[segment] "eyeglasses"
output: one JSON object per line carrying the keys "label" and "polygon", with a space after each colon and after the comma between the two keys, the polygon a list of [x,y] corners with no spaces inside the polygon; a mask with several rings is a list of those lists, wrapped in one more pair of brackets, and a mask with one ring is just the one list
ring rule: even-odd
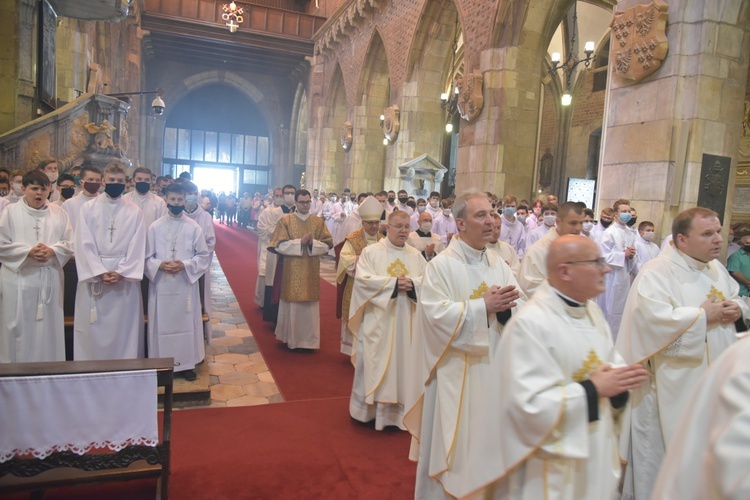
{"label": "eyeglasses", "polygon": [[410,226],[396,226],[389,224],[388,225],[397,231],[410,231]]}
{"label": "eyeglasses", "polygon": [[593,264],[599,270],[604,270],[607,266],[606,260],[602,257],[599,258],[589,260],[573,261],[565,262],[565,264],[571,264],[569,265],[578,264]]}
{"label": "eyeglasses", "polygon": [[309,205],[311,204],[311,200],[307,201],[297,201],[296,203],[300,204],[301,205]]}

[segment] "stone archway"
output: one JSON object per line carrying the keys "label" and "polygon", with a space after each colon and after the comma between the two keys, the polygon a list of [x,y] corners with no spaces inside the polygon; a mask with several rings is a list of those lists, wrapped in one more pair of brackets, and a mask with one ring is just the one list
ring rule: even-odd
{"label": "stone archway", "polygon": [[[401,135],[396,139],[396,143],[384,147],[383,142],[384,136],[379,118],[385,108],[390,105],[390,84],[388,64],[385,47],[379,32],[374,30],[365,60],[357,94],[359,99],[354,108],[353,127],[353,142],[351,152],[351,170],[347,179],[353,192],[379,191],[383,189],[385,179],[398,186],[397,173],[391,172],[386,177],[386,148],[391,149],[403,139]],[[395,166],[391,170],[398,170]]]}
{"label": "stone archway", "polygon": [[311,136],[308,145],[308,163],[306,183],[309,187],[322,189],[329,193],[334,191],[338,194],[343,187],[345,166],[348,160],[340,142],[340,132],[342,124],[347,118],[346,94],[343,75],[340,67],[337,63],[328,90],[325,103],[316,108],[317,115],[313,121],[319,123],[317,140]]}
{"label": "stone archway", "polygon": [[[288,145],[290,161],[294,170],[294,178],[299,179],[301,175],[306,169],[307,157],[309,114],[307,102],[307,93],[303,84],[300,82],[297,87],[291,116],[289,140]],[[305,180],[306,186],[310,184],[307,178]]]}

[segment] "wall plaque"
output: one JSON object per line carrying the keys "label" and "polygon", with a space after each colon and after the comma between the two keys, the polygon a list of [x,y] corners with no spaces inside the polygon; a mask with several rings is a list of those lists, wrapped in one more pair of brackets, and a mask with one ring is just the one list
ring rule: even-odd
{"label": "wall plaque", "polygon": [[708,208],[716,212],[723,224],[727,195],[727,188],[729,180],[730,169],[732,158],[726,157],[704,154],[703,156],[697,205],[703,207]]}

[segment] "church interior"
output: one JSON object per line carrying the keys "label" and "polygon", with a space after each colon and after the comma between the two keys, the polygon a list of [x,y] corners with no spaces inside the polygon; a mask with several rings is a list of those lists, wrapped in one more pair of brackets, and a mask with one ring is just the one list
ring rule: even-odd
{"label": "church interior", "polygon": [[[737,238],[750,233],[750,0],[4,0],[0,10],[0,168],[28,170],[51,156],[62,174],[87,164],[103,168],[113,162],[177,178],[186,171],[201,190],[263,196],[286,184],[321,193],[400,191],[420,199],[435,191],[445,200],[473,187],[503,197],[583,202],[597,215],[619,199],[628,199],[642,221],[653,221],[658,243],[670,233],[675,215],[698,204],[718,212],[726,245],[731,226]],[[198,384],[174,379],[170,491],[173,498],[412,498],[416,465],[408,460],[409,434],[391,428],[381,433],[351,420],[347,412],[353,370],[348,358],[338,352],[340,323],[334,315],[336,275],[333,259],[321,259],[321,349],[313,354],[291,353],[277,343],[253,301],[259,241],[254,232],[216,223],[216,242],[206,360],[198,369]],[[136,477],[131,481],[49,489],[47,498],[152,498],[155,480]]]}

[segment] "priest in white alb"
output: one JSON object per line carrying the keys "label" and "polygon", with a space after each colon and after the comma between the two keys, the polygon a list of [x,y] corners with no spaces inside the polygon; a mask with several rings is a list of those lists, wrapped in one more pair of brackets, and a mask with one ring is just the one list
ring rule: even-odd
{"label": "priest in white alb", "polygon": [[[255,304],[259,307],[263,308],[265,301],[265,293],[266,283],[265,279],[268,259],[268,244],[278,221],[286,212],[280,211],[274,211],[273,208],[281,208],[284,204],[284,197],[281,188],[275,188],[273,192],[273,205],[267,207],[260,212],[256,226],[256,230],[258,237],[258,246],[257,263],[258,273],[254,298]],[[274,259],[271,266],[275,265]]]}
{"label": "priest in white alb", "polygon": [[429,261],[445,248],[445,246],[440,236],[432,232],[432,215],[426,211],[418,214],[418,228],[410,233],[408,240],[408,244],[412,246],[421,252],[426,261]]}
{"label": "priest in white alb", "polygon": [[747,425],[750,415],[750,339],[745,333],[736,343],[725,351],[702,378],[690,398],[688,406],[691,410],[684,412],[677,424],[676,433],[682,437],[671,442],[660,470],[652,498],[661,500],[750,499],[750,433]]}
{"label": "priest in white alb", "polygon": [[717,259],[722,251],[721,225],[716,212],[697,207],[678,213],[672,224],[673,246],[668,246],[654,259],[646,263],[633,283],[626,303],[616,347],[627,363],[641,363],[648,369],[651,381],[634,392],[629,424],[623,430],[620,453],[628,460],[623,493],[626,499],[649,499],[666,448],[675,439],[685,439],[676,433],[675,426],[682,414],[689,409],[688,402],[700,378],[723,352],[735,342],[737,331],[746,329],[743,319],[749,318],[748,304],[739,296],[739,285]]}
{"label": "priest in white alb", "polygon": [[280,297],[278,308],[278,319],[275,331],[276,338],[286,344],[289,349],[320,349],[320,315],[319,306],[320,284],[320,256],[328,252],[332,247],[332,237],[321,218],[310,214],[311,196],[308,190],[298,190],[295,195],[296,212],[285,215],[279,221],[269,244],[283,258]]}
{"label": "priest in white alb", "polygon": [[375,430],[381,430],[387,426],[394,426],[406,431],[403,423],[408,387],[414,376],[410,363],[412,336],[417,328],[414,322],[421,278],[427,263],[419,251],[406,243],[410,232],[410,215],[404,211],[394,211],[388,216],[387,237],[363,249],[356,267],[355,283],[352,296],[349,326],[358,341],[353,385],[350,400],[350,415],[356,420],[363,422],[375,421]]}
{"label": "priest in white alb", "polygon": [[185,202],[185,190],[183,185],[175,183],[166,187],[164,192],[169,213],[152,224],[148,229],[145,272],[150,281],[148,303],[148,341],[149,357],[174,357],[174,371],[189,381],[196,379],[195,367],[205,356],[200,298],[199,279],[208,269],[211,258],[206,245],[202,230],[194,220],[184,214]]}
{"label": "priest in white alb", "polygon": [[143,213],[137,206],[123,199],[122,193],[125,187],[125,169],[121,164],[114,163],[107,165],[103,173],[105,192],[93,201],[85,204],[80,209],[79,222],[75,232],[75,255],[79,282],[76,295],[74,325],[74,360],[93,360],[143,358],[145,350],[143,304],[140,284],[144,274],[146,231],[143,224]]}
{"label": "priest in white alb", "polygon": [[583,236],[567,235],[557,238],[551,245],[547,260],[548,276],[528,303],[508,322],[498,342],[491,344],[489,378],[482,415],[477,419],[476,440],[469,444],[472,452],[467,470],[469,479],[455,495],[510,500],[555,498],[561,500],[607,500],[614,499],[621,472],[618,444],[619,421],[629,398],[628,391],[641,385],[648,377],[646,370],[638,364],[622,367],[622,358],[615,352],[606,318],[592,299],[604,290],[606,274],[610,269],[601,257],[597,243]]}
{"label": "priest in white alb", "polygon": [[[263,243],[265,248],[271,246],[270,241],[279,222],[285,215],[296,212],[295,195],[297,190],[294,185],[288,184],[281,187],[283,203],[279,206],[270,207],[261,215],[264,215],[262,233],[269,236],[269,242]],[[278,303],[271,300],[272,293],[276,276],[276,272],[278,267],[277,254],[267,251],[265,258],[265,272],[264,283],[265,287],[263,301],[263,320],[276,324],[278,316]]]}
{"label": "priest in white alb", "polygon": [[360,205],[358,211],[362,220],[360,229],[349,234],[342,245],[337,266],[337,278],[338,294],[337,315],[341,320],[341,338],[340,349],[342,353],[350,356],[354,354],[356,349],[353,333],[349,329],[348,322],[357,261],[363,249],[378,242],[384,237],[379,231],[381,216],[384,210],[378,200],[372,196],[368,196]]}
{"label": "priest in white alb", "polygon": [[451,238],[449,246],[428,263],[423,276],[417,311],[419,326],[412,333],[412,366],[414,387],[409,391],[404,424],[413,436],[410,459],[418,459],[415,498],[432,499],[452,498],[453,492],[460,490],[466,478],[469,457],[473,451],[467,446],[476,439],[474,434],[478,416],[483,412],[490,360],[490,345],[497,340],[510,316],[526,299],[509,268],[495,252],[485,249],[493,230],[493,209],[485,193],[473,190],[461,194],[456,198],[453,208],[459,238]]}
{"label": "priest in white alb", "polygon": [[65,361],[65,353],[63,305],[64,279],[62,268],[73,254],[72,231],[67,214],[59,207],[46,200],[51,186],[47,175],[35,169],[25,174],[22,181],[23,197],[0,212],[0,363],[16,362]]}

